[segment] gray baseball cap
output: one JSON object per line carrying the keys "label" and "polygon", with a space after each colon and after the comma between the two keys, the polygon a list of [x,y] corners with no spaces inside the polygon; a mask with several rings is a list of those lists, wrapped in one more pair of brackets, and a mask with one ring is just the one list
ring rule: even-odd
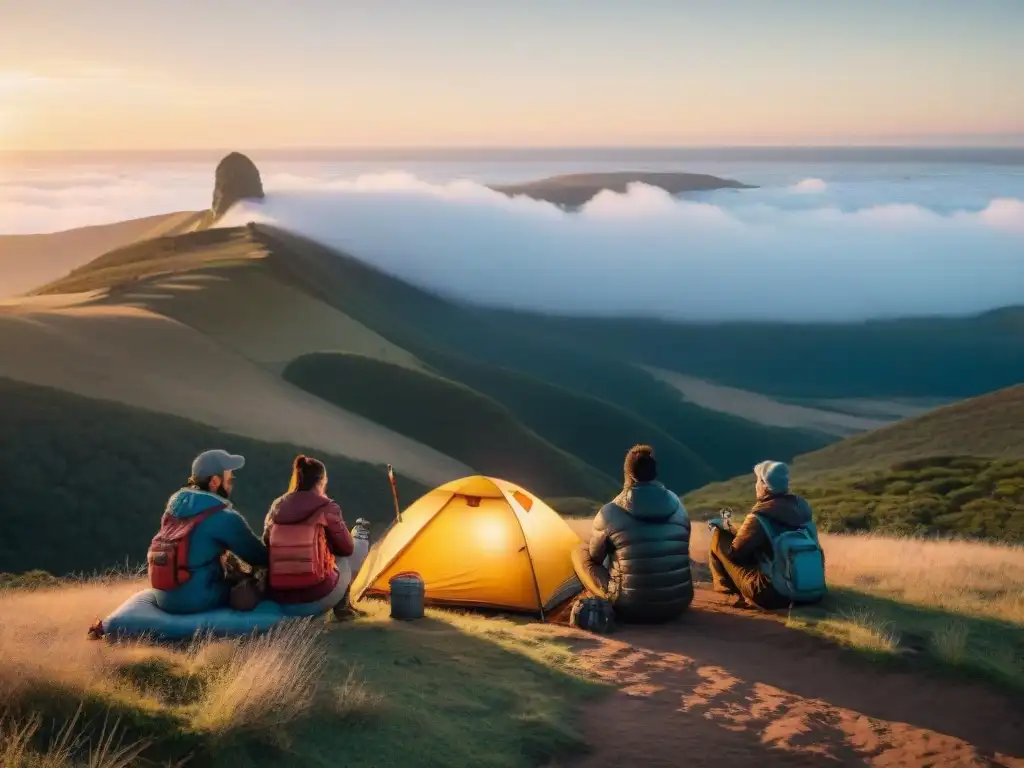
{"label": "gray baseball cap", "polygon": [[234,455],[220,449],[216,449],[203,452],[194,459],[192,466],[192,476],[199,478],[211,477],[220,475],[227,471],[234,471],[242,468],[246,462],[242,455]]}

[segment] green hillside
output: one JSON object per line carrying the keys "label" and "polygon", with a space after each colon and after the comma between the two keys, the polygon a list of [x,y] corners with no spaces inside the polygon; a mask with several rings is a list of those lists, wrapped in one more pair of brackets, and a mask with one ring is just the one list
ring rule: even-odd
{"label": "green hillside", "polygon": [[1017,385],[979,397],[971,398],[877,430],[854,436],[800,458],[799,466],[808,470],[839,470],[847,466],[863,467],[885,465],[898,461],[938,456],[967,455],[1024,459],[1024,385]]}
{"label": "green hillside", "polygon": [[[686,403],[678,391],[622,358],[597,355],[580,347],[530,331],[527,323],[509,322],[505,314],[449,301],[416,288],[304,238],[259,224],[240,228],[211,230],[170,238],[159,238],[112,252],[37,292],[45,294],[108,288],[115,299],[156,275],[196,271],[230,280],[237,269],[252,269],[318,300],[423,361],[443,377],[478,390],[483,395],[501,404],[537,436],[619,481],[623,452],[635,442],[651,442],[661,454],[664,480],[681,492],[736,473],[767,454],[788,458],[824,446],[830,439],[822,435],[769,427]],[[188,314],[165,304],[155,307],[188,324]],[[580,487],[559,487],[557,495],[576,495]],[[421,433],[419,440],[436,447],[437,441]],[[346,382],[356,389],[363,385],[354,380]],[[530,458],[518,457],[521,467]]]}
{"label": "green hillside", "polygon": [[[766,426],[691,404],[675,389],[638,366],[645,363],[787,398],[950,396],[1021,376],[1020,312],[1008,310],[966,320],[929,320],[818,326],[754,324],[686,325],[648,321],[556,318],[481,308],[431,294],[307,239],[264,225],[251,225],[147,241],[106,255],[40,292],[111,288],[115,298],[155,275],[203,270],[203,286],[230,281],[239,269],[256,270],[267,285],[286,286],[304,302],[311,298],[331,317],[343,318],[414,362],[396,365],[344,344],[312,354],[296,351],[275,370],[302,389],[486,473],[510,477],[551,498],[605,499],[619,484],[623,451],[636,442],[651,442],[659,452],[664,481],[687,496],[692,509],[749,504],[751,466],[767,457],[794,462],[795,481],[817,505],[826,526],[846,530],[869,528],[913,532],[1016,536],[1019,499],[1013,479],[1017,423],[1024,423],[1017,389],[982,398],[836,443],[821,434]],[[784,342],[770,356],[760,340],[773,331]],[[188,324],[183,311],[161,310]],[[708,485],[709,481],[738,475],[735,480]]]}
{"label": "green hillside", "polygon": [[[185,483],[193,456],[205,449],[221,447],[246,456],[246,467],[240,472],[234,500],[239,511],[260,531],[270,501],[286,490],[292,461],[301,447],[263,442],[227,434],[194,422],[0,378],[0,400],[4,405],[4,424],[0,436],[0,512],[4,533],[0,540],[0,571],[14,572],[39,568],[59,575],[142,562],[168,496]],[[375,522],[379,533],[393,516],[393,502],[384,469],[337,456],[321,455],[329,470],[331,495],[339,502],[349,523],[361,515]],[[414,481],[400,477],[399,490],[406,504],[428,490]]]}
{"label": "green hillside", "polygon": [[698,455],[659,426],[619,406],[549,383],[530,375],[450,354],[423,350],[420,357],[449,377],[464,383],[504,404],[525,424],[554,444],[575,454],[591,465],[617,479],[622,475],[623,446],[645,443],[654,446],[663,470],[663,480],[673,488],[691,488],[700,486],[714,478],[717,473]]}
{"label": "green hillside", "polygon": [[[849,438],[833,446],[797,458],[792,470],[794,490],[808,498],[823,529],[835,531],[876,531],[901,534],[960,535],[1024,542],[1024,386],[1017,386],[949,406],[880,430]],[[753,476],[749,473],[726,482],[713,484],[687,495],[686,502],[695,513],[710,513],[726,505],[742,511],[752,504]]]}
{"label": "green hillside", "polygon": [[[717,478],[732,475],[768,454],[787,458],[822,447],[830,441],[823,435],[769,427],[686,403],[678,391],[618,356],[594,354],[574,342],[548,338],[548,334],[533,332],[527,324],[510,321],[507,314],[447,301],[384,274],[352,258],[334,252],[314,242],[280,230],[258,226],[255,235],[270,254],[268,261],[278,275],[350,316],[398,346],[429,362],[445,375],[458,381],[466,371],[459,358],[518,372],[633,413],[642,422],[656,425],[703,463],[695,466],[692,457],[672,480],[682,492],[699,484],[693,481],[707,467]],[[577,456],[590,448],[586,438],[567,442],[562,427],[530,418],[530,426],[546,439]],[[536,387],[530,395],[509,392],[523,383],[507,382],[486,392],[522,418],[515,402],[524,397],[537,398]],[[548,392],[545,407],[552,413],[560,407],[560,393]],[[596,424],[616,418],[605,414]],[[598,468],[610,473],[603,460]]]}
{"label": "green hillside", "polygon": [[551,445],[525,427],[502,405],[464,385],[439,377],[356,355],[322,353],[303,356],[293,361],[283,373],[286,380],[345,409],[362,415],[469,464],[482,473],[497,476],[527,485],[538,494],[600,498],[614,493],[619,483],[575,457]]}
{"label": "green hillside", "polygon": [[957,399],[979,395],[1024,381],[1024,306],[1001,309],[966,318],[928,318],[839,323],[788,323],[772,322],[676,323],[651,320],[556,318],[505,311],[506,322],[520,325],[528,333],[542,335],[655,366],[770,395],[794,398],[924,398]]}

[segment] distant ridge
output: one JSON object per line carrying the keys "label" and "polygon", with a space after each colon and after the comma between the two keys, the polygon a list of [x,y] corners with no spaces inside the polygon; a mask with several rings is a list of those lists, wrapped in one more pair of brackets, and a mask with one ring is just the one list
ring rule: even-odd
{"label": "distant ridge", "polygon": [[639,183],[661,188],[673,196],[687,192],[708,191],[723,189],[749,189],[753,187],[737,181],[704,174],[673,172],[647,172],[623,171],[602,173],[583,173],[555,176],[535,181],[513,185],[496,185],[491,188],[507,195],[525,195],[534,199],[547,201],[563,207],[572,208],[582,206],[603,190],[624,193],[630,184]]}

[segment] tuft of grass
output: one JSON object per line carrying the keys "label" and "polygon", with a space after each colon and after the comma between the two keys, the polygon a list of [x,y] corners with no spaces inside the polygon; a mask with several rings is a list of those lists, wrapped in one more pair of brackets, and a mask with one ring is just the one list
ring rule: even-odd
{"label": "tuft of grass", "polygon": [[900,635],[893,623],[884,620],[863,609],[843,612],[834,620],[836,624],[845,628],[848,634],[848,641],[854,646],[870,651],[882,653],[894,653],[898,651],[900,646]]}
{"label": "tuft of grass", "polygon": [[332,688],[331,693],[332,710],[337,714],[341,721],[347,723],[364,721],[381,710],[385,700],[383,695],[372,690],[359,674],[358,666],[354,665],[349,668],[348,674],[342,682]]}
{"label": "tuft of grass", "polygon": [[320,677],[326,662],[325,652],[319,643],[319,632],[310,619],[282,624],[254,639],[239,640],[229,644],[230,652],[225,663],[214,667],[207,681],[204,695],[195,705],[192,725],[217,737],[280,733],[289,724],[305,715],[312,706]]}
{"label": "tuft of grass", "polygon": [[0,718],[0,768],[125,768],[132,767],[150,744],[150,740],[140,739],[125,743],[119,722],[115,721],[112,725],[105,721],[93,742],[87,729],[80,726],[81,707],[60,727],[47,746],[39,750],[34,743],[44,719],[37,712],[20,721],[9,716]]}
{"label": "tuft of grass", "polygon": [[944,662],[953,665],[963,665],[968,658],[968,648],[969,630],[966,624],[958,621],[952,621],[937,629],[933,634],[931,639],[933,651],[938,658]]}

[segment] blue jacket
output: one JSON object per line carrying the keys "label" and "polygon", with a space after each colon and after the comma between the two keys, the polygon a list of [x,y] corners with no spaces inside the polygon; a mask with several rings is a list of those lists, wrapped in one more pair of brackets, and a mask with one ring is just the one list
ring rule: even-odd
{"label": "blue jacket", "polygon": [[197,516],[212,507],[228,503],[227,508],[212,514],[193,529],[189,543],[188,566],[192,574],[187,582],[176,589],[167,591],[155,590],[157,606],[170,613],[195,613],[226,606],[229,598],[230,588],[225,582],[223,569],[219,559],[225,552],[230,551],[252,566],[265,566],[268,562],[267,549],[240,514],[230,507],[230,503],[218,495],[200,490],[183,489],[171,496],[167,504],[167,511],[175,517],[183,519]]}

